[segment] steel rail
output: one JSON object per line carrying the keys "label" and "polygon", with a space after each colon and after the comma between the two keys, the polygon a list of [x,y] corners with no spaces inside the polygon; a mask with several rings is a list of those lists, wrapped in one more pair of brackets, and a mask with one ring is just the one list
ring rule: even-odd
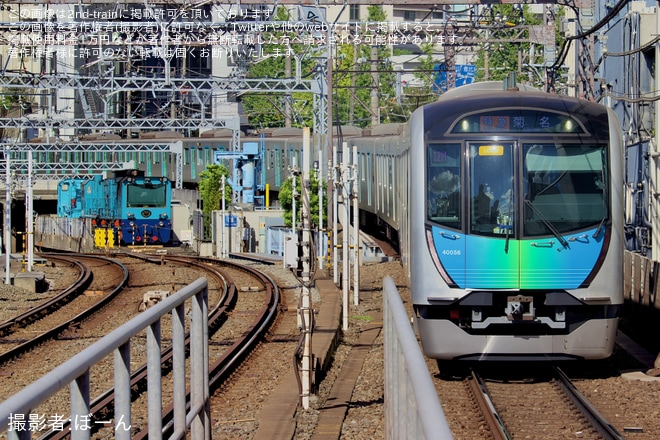
{"label": "steel rail", "polygon": [[[267,303],[261,310],[248,331],[243,334],[209,369],[209,388],[211,392],[221,385],[226,378],[237,368],[268,330],[277,317],[280,300],[280,292],[272,278],[255,269],[239,264],[209,258],[200,257],[196,259],[209,264],[219,264],[243,271],[256,277],[264,283],[268,297]],[[173,434],[173,405],[171,404],[162,412],[163,426],[163,431],[158,438],[169,437]],[[133,436],[133,440],[142,440],[150,436],[146,429]],[[187,408],[190,406],[190,390],[186,389]]]}
{"label": "steel rail", "polygon": [[589,421],[596,430],[602,435],[605,440],[624,440],[624,438],[616,429],[613,425],[609,423],[577,388],[564,372],[559,368],[555,366],[554,370],[558,378],[558,385],[564,392],[578,409]]}
{"label": "steel rail", "polygon": [[12,349],[0,354],[0,364],[4,364],[15,358],[20,356],[46,341],[54,338],[63,332],[83,322],[99,311],[115,298],[115,296],[127,285],[129,278],[128,268],[114,260],[105,257],[89,255],[80,255],[80,257],[93,258],[104,260],[119,267],[122,271],[123,275],[121,282],[109,294],[89,308],[70,319],[60,324],[17,346]]}
{"label": "steel rail", "polygon": [[68,303],[90,285],[92,280],[92,273],[90,268],[86,265],[72,258],[60,256],[49,256],[48,258],[66,262],[78,268],[80,272],[79,278],[70,286],[54,297],[12,318],[0,323],[0,337],[8,335],[48,314],[53,309]]}
{"label": "steel rail", "polygon": [[[217,271],[213,266],[219,264],[243,271],[256,277],[264,283],[268,296],[268,304],[264,306],[248,331],[243,334],[240,339],[231,346],[209,370],[210,379],[209,383],[210,389],[215,389],[236,367],[256,344],[261,336],[266,332],[276,317],[280,299],[279,291],[275,283],[271,278],[256,270],[246,266],[202,257],[180,257],[164,256],[154,257],[135,254],[125,254],[128,256],[156,264],[162,264],[167,261],[174,261],[184,264],[200,267],[219,277],[225,286],[225,290],[219,302],[209,314],[209,326],[211,330],[217,329],[226,318],[227,312],[235,303],[237,295],[237,289],[230,277]],[[96,417],[107,418],[113,415],[114,387],[99,395],[91,404],[90,411]],[[145,388],[147,376],[146,365],[142,365],[131,374],[131,389],[138,391]],[[174,405],[170,404],[162,413],[163,427],[163,434],[172,434]],[[51,431],[41,436],[39,440],[59,440],[70,436],[70,432],[66,429]],[[166,371],[169,367],[172,355],[172,347],[167,347],[161,355],[161,367]],[[144,429],[133,436],[133,440],[149,437],[148,429]],[[189,349],[190,335],[186,334],[185,345],[187,354]],[[189,408],[190,389],[186,390],[187,407]],[[68,426],[68,421],[64,428]]]}
{"label": "steel rail", "polygon": [[465,380],[468,388],[476,401],[495,440],[510,440],[511,438],[505,427],[503,422],[498,413],[491,400],[485,385],[482,379],[476,372],[472,371],[470,375]]}
{"label": "steel rail", "polygon": [[[224,286],[224,291],[215,307],[209,313],[209,320],[208,325],[210,330],[215,330],[226,317],[227,311],[233,307],[236,301],[236,289],[233,283],[227,276],[212,268],[187,258],[168,258],[166,259],[186,264],[196,266],[216,276]],[[108,419],[114,415],[113,405],[115,398],[114,388],[110,388],[95,398],[90,404],[90,412],[96,419]],[[131,373],[130,386],[132,390],[146,390],[147,374],[147,364],[143,364]],[[69,427],[71,422],[67,421],[63,424],[62,429],[52,430],[41,436],[39,440],[59,440],[70,437]],[[169,346],[161,352],[161,369],[169,372],[173,355],[173,347]],[[164,258],[152,258],[148,256],[127,253],[123,256],[129,256],[150,263],[159,264],[164,262]],[[185,338],[186,355],[188,354],[190,345],[190,335],[187,331]]]}

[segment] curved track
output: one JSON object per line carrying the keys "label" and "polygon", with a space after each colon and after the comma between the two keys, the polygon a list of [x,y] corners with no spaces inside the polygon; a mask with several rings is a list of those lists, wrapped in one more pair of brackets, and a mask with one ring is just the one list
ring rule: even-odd
{"label": "curved track", "polygon": [[[211,389],[218,387],[238,366],[263,336],[276,317],[279,303],[279,290],[272,279],[252,268],[235,263],[205,258],[191,258],[164,256],[156,258],[131,254],[130,256],[152,263],[175,262],[180,265],[187,265],[196,267],[207,272],[221,281],[225,287],[220,300],[209,313],[209,333],[215,332],[225,321],[237,301],[237,288],[230,276],[223,270],[222,266],[230,267],[247,273],[261,281],[267,293],[268,300],[249,327],[223,354],[220,358],[213,360],[209,370],[209,382]],[[109,389],[91,403],[92,417],[106,420],[113,415],[114,389]],[[135,390],[134,399],[146,388],[147,375],[146,365],[141,365],[131,375],[131,389]],[[172,431],[173,405],[169,404],[163,411],[164,435]],[[165,371],[170,371],[172,354],[171,347],[164,349],[161,355],[161,368]],[[46,433],[41,439],[61,439],[69,436],[68,424],[65,424],[64,429]],[[145,438],[150,434],[144,429],[136,434],[133,438]],[[189,334],[186,334],[186,347],[189,347]],[[186,399],[189,400],[189,389],[186,394]]]}
{"label": "curved track", "polygon": [[[260,280],[266,290],[267,302],[259,312],[251,324],[248,331],[242,334],[225,352],[222,356],[213,362],[209,368],[209,387],[211,392],[216,389],[236,370],[251,351],[265,335],[271,325],[277,317],[277,312],[280,301],[280,294],[276,283],[267,275],[253,268],[235,263],[204,258],[198,258],[199,261],[203,261],[208,264],[221,264],[247,273]],[[171,434],[173,426],[170,422],[173,416],[173,406],[169,405],[163,412],[163,419],[164,423],[163,436],[167,437]],[[148,437],[148,432],[144,429],[133,439],[141,439]],[[189,401],[190,393],[187,389],[186,400]],[[211,322],[211,316],[208,321]]]}
{"label": "curved track", "polygon": [[[48,340],[54,339],[69,329],[76,327],[82,322],[88,319],[104,307],[128,284],[129,274],[125,266],[114,260],[101,256],[81,255],[74,258],[79,259],[93,259],[102,261],[107,264],[111,264],[117,267],[122,275],[120,280],[112,291],[86,310],[71,318],[66,320],[46,331],[42,332],[37,336],[26,341],[0,354],[0,364],[3,364],[29,351]],[[20,326],[24,328],[29,323],[34,322],[71,301],[75,297],[82,294],[91,282],[92,277],[90,269],[85,269],[78,282],[54,299],[34,308],[18,317],[20,323],[27,323]],[[4,331],[14,330],[18,327],[8,325]],[[61,259],[69,257],[56,256]]]}
{"label": "curved track", "polygon": [[19,315],[0,323],[0,337],[2,337],[15,332],[17,328],[22,328],[46,315],[55,309],[69,302],[80,294],[82,290],[88,287],[92,279],[92,272],[89,267],[76,259],[64,256],[54,256],[48,255],[48,259],[62,262],[78,268],[80,275],[76,282],[51,299],[40,304]]}

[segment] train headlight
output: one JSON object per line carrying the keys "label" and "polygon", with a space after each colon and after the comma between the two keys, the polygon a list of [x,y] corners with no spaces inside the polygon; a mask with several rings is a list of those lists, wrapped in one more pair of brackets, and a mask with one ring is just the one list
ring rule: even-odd
{"label": "train headlight", "polygon": [[161,213],[159,216],[160,219],[164,220],[168,218],[168,215],[165,213]]}
{"label": "train headlight", "polygon": [[572,132],[574,129],[574,125],[572,120],[566,120],[565,123],[565,131],[570,132]]}
{"label": "train headlight", "polygon": [[466,131],[468,131],[469,127],[469,121],[467,120],[463,120],[461,123],[461,130]]}
{"label": "train headlight", "polygon": [[131,222],[130,220],[129,225],[131,228],[135,226],[135,224],[132,220]]}
{"label": "train headlight", "polygon": [[165,226],[164,222],[162,221],[161,220],[158,224],[158,226],[162,228],[163,227]]}
{"label": "train headlight", "polygon": [[135,219],[135,215],[132,213],[128,213],[127,216],[128,219]]}

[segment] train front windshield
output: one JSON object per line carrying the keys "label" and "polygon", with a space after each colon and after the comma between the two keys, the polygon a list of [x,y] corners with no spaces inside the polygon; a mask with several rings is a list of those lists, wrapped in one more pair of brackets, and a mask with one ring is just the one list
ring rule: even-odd
{"label": "train front windshield", "polygon": [[607,202],[608,198],[607,191],[606,154],[604,146],[576,144],[559,145],[558,144],[523,144],[524,166],[523,170],[524,206],[524,232],[526,236],[550,235],[554,230],[561,233],[587,228],[604,222],[608,216]]}
{"label": "train front windshield", "polygon": [[522,237],[549,236],[597,226],[608,219],[609,211],[607,207],[607,157],[604,145],[569,143],[533,142],[521,141],[478,142],[430,144],[427,150],[427,220],[459,231],[466,227],[470,234],[489,236],[517,235],[518,223],[522,222]]}
{"label": "train front windshield", "polygon": [[127,207],[140,207],[163,208],[167,206],[167,186],[163,184],[148,185],[130,184],[127,187]]}

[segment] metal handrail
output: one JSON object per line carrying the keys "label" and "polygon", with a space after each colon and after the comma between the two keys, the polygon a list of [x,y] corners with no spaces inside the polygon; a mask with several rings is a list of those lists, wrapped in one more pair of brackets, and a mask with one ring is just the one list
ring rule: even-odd
{"label": "metal handrail", "polygon": [[[160,323],[163,317],[171,312],[172,321],[173,371],[185,372],[185,301],[191,298],[190,313],[190,332],[193,343],[190,348],[190,381],[192,392],[190,410],[186,413],[186,402],[175,398],[175,419],[179,420],[178,429],[184,432],[189,428],[193,439],[210,439],[210,416],[208,376],[208,281],[204,278],[199,278],[112,332],[0,404],[0,432],[8,431],[9,440],[30,439],[32,433],[25,426],[12,423],[18,414],[27,422],[29,412],[68,384],[70,385],[71,403],[71,420],[80,420],[86,423],[90,409],[90,368],[114,352],[115,424],[115,438],[129,440],[131,435],[130,343],[132,338],[147,330],[147,345],[149,425],[149,432],[160,432],[162,428],[161,411],[160,351],[161,347]],[[174,396],[185,395],[185,374],[174,374]],[[91,433],[90,425],[83,424],[80,429],[72,429],[70,438],[89,440]],[[185,428],[181,425],[185,419]]]}
{"label": "metal handrail", "polygon": [[388,276],[384,279],[383,300],[384,329],[385,399],[385,413],[386,439],[453,439],[430,374],[396,286],[392,278]]}

